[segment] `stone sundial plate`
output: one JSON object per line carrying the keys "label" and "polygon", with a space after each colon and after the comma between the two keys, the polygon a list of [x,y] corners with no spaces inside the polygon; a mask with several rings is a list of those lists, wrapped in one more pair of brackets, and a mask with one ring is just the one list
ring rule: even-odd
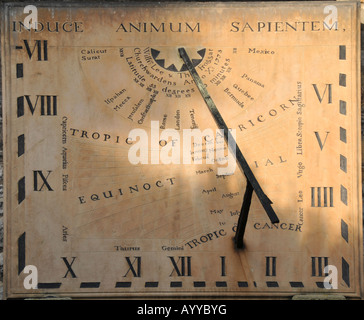
{"label": "stone sundial plate", "polygon": [[[362,288],[362,241],[361,220],[359,37],[358,2],[211,3],[145,4],[139,3],[105,4],[37,4],[35,10],[24,13],[24,4],[5,4],[2,13],[2,37],[5,193],[5,293],[7,298],[32,297],[48,295],[75,297],[153,297],[197,296],[218,297],[290,296],[302,293],[337,293],[350,297],[360,297]],[[235,136],[237,144],[279,219],[279,223],[272,224],[254,191],[245,232],[243,249],[235,248],[234,239],[247,181],[240,167],[229,156],[229,150],[186,65],[179,55],[178,48],[184,48],[224,120]],[[187,134],[199,133],[194,139]]]}

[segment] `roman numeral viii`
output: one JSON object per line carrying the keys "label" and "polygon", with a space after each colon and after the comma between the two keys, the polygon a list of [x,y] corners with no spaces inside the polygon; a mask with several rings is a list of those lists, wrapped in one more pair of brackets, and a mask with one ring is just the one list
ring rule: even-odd
{"label": "roman numeral viii", "polygon": [[33,116],[35,112],[38,105],[40,108],[40,116],[57,116],[57,96],[53,95],[36,95],[36,98],[32,98],[28,95],[24,95],[17,98],[17,116],[20,117],[24,115],[25,103]]}

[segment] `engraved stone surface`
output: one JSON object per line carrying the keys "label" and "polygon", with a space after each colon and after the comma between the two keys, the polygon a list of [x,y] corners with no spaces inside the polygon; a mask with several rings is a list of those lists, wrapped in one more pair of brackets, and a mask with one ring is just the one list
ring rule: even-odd
{"label": "engraved stone surface", "polygon": [[[39,297],[59,295],[88,297],[221,296],[231,297],[278,296],[307,293],[327,293],[325,265],[334,265],[338,271],[338,293],[343,296],[360,297],[362,261],[360,154],[360,111],[358,22],[355,15],[358,9],[354,3],[337,3],[327,11],[327,3],[316,2],[311,5],[281,3],[272,5],[258,4],[172,4],[54,5],[39,5],[37,30],[26,30],[22,5],[10,5],[3,11],[5,27],[2,35],[4,67],[5,171],[6,262],[9,267],[4,277],[6,297]],[[226,124],[234,133],[237,144],[280,220],[273,225],[257,196],[261,192],[255,188],[244,238],[244,249],[237,249],[233,243],[246,186],[246,173],[230,158],[223,164],[229,149],[178,50],[184,48]],[[27,266],[35,266],[38,273],[37,289],[24,288]],[[185,149],[192,129],[204,132],[200,141],[195,137],[190,149]],[[338,21],[331,15],[336,9],[340,12]]]}

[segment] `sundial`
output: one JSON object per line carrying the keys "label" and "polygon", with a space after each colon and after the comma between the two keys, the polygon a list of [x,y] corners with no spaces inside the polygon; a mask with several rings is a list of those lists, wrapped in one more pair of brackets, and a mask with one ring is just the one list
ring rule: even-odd
{"label": "sundial", "polygon": [[[5,293],[7,298],[54,296],[81,297],[291,297],[298,294],[313,293],[339,294],[349,298],[360,298],[362,294],[362,239],[360,133],[359,33],[358,2],[214,3],[134,3],[104,4],[38,3],[32,13],[19,3],[3,5],[2,37],[5,191]],[[28,19],[36,10],[36,21]]]}

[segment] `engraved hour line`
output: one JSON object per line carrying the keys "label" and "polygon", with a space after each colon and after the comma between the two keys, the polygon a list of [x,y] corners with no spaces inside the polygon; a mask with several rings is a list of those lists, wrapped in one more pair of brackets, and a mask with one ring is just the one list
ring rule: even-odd
{"label": "engraved hour line", "polygon": [[348,243],[349,241],[349,234],[348,225],[342,218],[341,223],[341,235],[344,240]]}
{"label": "engraved hour line", "polygon": [[19,78],[23,78],[24,75],[23,70],[23,65],[22,63],[18,63],[16,66],[16,77]]}
{"label": "engraved hour line", "polygon": [[350,287],[350,267],[347,261],[342,257],[342,278],[348,287]]}
{"label": "engraved hour line", "polygon": [[22,177],[18,182],[18,204],[21,204],[25,199],[25,177]]}
{"label": "engraved hour line", "polygon": [[339,48],[339,59],[342,60],[346,60],[346,46],[344,45],[340,45]]}
{"label": "engraved hour line", "polygon": [[18,157],[22,156],[24,154],[25,150],[25,138],[24,134],[20,134],[22,135],[19,135],[17,140],[18,144]]}
{"label": "engraved hour line", "polygon": [[80,287],[81,288],[99,288],[100,286],[100,282],[81,282]]}
{"label": "engraved hour line", "polygon": [[25,243],[26,238],[26,234],[25,232],[21,234],[18,239],[18,275],[22,272],[25,267],[26,263],[26,247],[25,249],[26,241]]}

